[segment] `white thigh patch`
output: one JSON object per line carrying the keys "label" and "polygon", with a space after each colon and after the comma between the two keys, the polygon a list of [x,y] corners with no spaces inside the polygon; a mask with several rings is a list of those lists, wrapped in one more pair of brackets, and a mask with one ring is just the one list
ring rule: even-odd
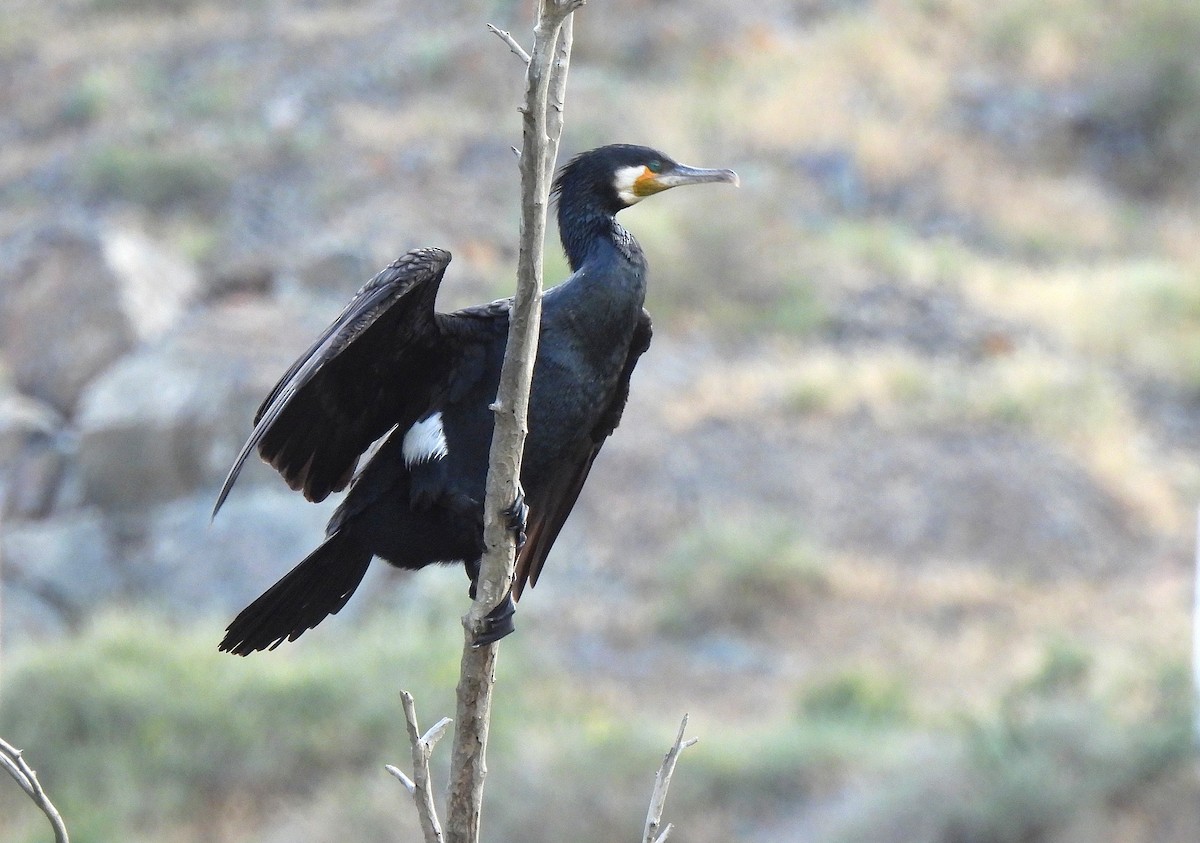
{"label": "white thigh patch", "polygon": [[417,463],[445,458],[448,452],[442,421],[442,413],[436,412],[416,422],[405,434],[402,445],[402,452],[406,465],[410,467]]}

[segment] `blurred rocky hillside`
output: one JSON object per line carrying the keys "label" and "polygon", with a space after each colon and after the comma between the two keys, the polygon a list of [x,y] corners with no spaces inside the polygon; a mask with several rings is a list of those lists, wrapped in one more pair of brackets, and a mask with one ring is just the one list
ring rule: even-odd
{"label": "blurred rocky hillside", "polygon": [[[798,698],[843,669],[906,690],[921,728],[937,732],[951,713],[988,708],[1060,646],[1087,654],[1090,682],[1142,685],[1185,658],[1195,506],[1200,490],[1200,20],[1194,2],[807,0],[592,0],[578,18],[563,155],[613,141],[649,143],[690,164],[737,168],[744,186],[670,194],[622,215],[650,257],[655,344],[639,366],[624,424],[605,450],[539,586],[522,604],[522,630],[565,675],[650,710],[690,708],[717,730],[794,716]],[[115,604],[211,626],[258,594],[318,542],[329,507],[308,505],[261,465],[247,471],[216,522],[210,505],[262,396],[361,283],[406,248],[436,244],[454,253],[440,303],[445,309],[510,294],[515,257],[519,66],[486,22],[527,39],[531,4],[506,2],[10,0],[0,35],[0,519],[5,647],[79,631]],[[747,839],[826,839],[863,805],[855,785],[872,765],[838,761],[803,794],[737,806]],[[356,610],[426,586],[396,576],[355,597]],[[566,273],[551,243],[548,282]],[[1143,837],[1065,839],[1185,840],[1150,829]],[[453,609],[440,632],[458,635]]]}

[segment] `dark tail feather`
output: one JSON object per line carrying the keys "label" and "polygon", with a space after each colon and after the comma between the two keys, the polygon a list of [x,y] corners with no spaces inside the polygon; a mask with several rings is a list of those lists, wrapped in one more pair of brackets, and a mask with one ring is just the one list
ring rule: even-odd
{"label": "dark tail feather", "polygon": [[294,641],[304,632],[320,623],[324,618],[341,610],[362,580],[372,558],[372,552],[344,532],[338,532],[328,538],[292,570],[241,612],[227,628],[227,633],[219,646],[220,650],[244,656],[258,650],[273,649],[284,641]]}

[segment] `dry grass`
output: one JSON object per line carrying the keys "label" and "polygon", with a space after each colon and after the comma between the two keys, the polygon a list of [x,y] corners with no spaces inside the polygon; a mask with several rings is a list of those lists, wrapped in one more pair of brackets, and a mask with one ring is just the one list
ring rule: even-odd
{"label": "dry grass", "polygon": [[965,288],[990,310],[1037,324],[1047,332],[1056,335],[1081,354],[1118,361],[1172,379],[1193,388],[1200,384],[1200,303],[1200,266],[1153,257],[1124,260],[1071,262],[1040,268],[991,262],[978,264],[964,281]]}
{"label": "dry grass", "polygon": [[[1093,660],[1092,673],[1103,684],[1143,675],[1147,652],[1162,660],[1185,658],[1189,620],[1185,606],[1177,603],[1174,576],[1162,577],[1149,589],[1141,579],[1094,582],[1066,575],[1054,580],[1027,580],[1015,573],[1004,573],[944,564],[899,570],[886,562],[843,556],[827,562],[827,593],[803,615],[806,649],[791,665],[803,675],[819,675],[830,664],[866,665],[891,677],[910,677],[910,687],[919,687],[917,710],[922,717],[935,718],[957,710],[985,710],[1006,688],[1041,669],[1047,648],[1063,641],[1085,648]],[[1100,605],[1107,607],[1102,616],[1093,611]],[[862,635],[861,630],[875,630],[875,635]]]}
{"label": "dry grass", "polygon": [[1085,357],[1067,356],[1034,346],[1004,347],[1000,353],[974,358],[931,357],[892,347],[843,352],[783,343],[748,359],[707,367],[694,383],[663,407],[664,421],[680,432],[707,420],[738,424],[749,418],[769,420],[869,418],[879,429],[897,431],[979,428],[1009,429],[1052,441],[1089,469],[1094,481],[1114,495],[1156,531],[1171,534],[1183,529],[1190,515],[1188,491],[1194,487],[1195,476],[1181,469],[1173,453],[1148,449],[1139,435],[1141,423],[1123,381]]}

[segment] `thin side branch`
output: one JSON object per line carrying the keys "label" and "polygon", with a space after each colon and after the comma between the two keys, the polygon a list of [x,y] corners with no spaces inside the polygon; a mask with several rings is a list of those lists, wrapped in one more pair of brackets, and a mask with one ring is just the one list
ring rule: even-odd
{"label": "thin side branch", "polygon": [[401,770],[395,766],[389,764],[385,766],[385,770],[400,781],[410,795],[415,796],[415,783]]}
{"label": "thin side branch", "polygon": [[422,736],[418,726],[413,696],[406,691],[400,691],[412,752],[414,774],[411,779],[395,766],[386,765],[385,769],[400,781],[414,799],[426,843],[443,843],[443,832],[438,818],[430,784],[429,763],[435,745],[446,732],[452,722],[449,718],[442,718]]}
{"label": "thin side branch", "polygon": [[53,828],[56,843],[69,843],[68,831],[60,814],[44,791],[35,772],[24,759],[21,751],[0,738],[0,764],[14,779],[45,815]]}
{"label": "thin side branch", "polygon": [[511,35],[508,31],[502,30],[489,23],[487,28],[508,45],[510,49],[524,64],[528,65],[531,59],[530,55],[523,48]]}
{"label": "thin side branch", "polygon": [[683,739],[689,718],[686,712],[682,719],[675,742],[666,755],[657,775],[649,806],[643,837],[643,843],[665,843],[673,827],[670,823],[660,831],[661,820],[670,783],[678,758],[682,751],[698,742],[698,738]]}

